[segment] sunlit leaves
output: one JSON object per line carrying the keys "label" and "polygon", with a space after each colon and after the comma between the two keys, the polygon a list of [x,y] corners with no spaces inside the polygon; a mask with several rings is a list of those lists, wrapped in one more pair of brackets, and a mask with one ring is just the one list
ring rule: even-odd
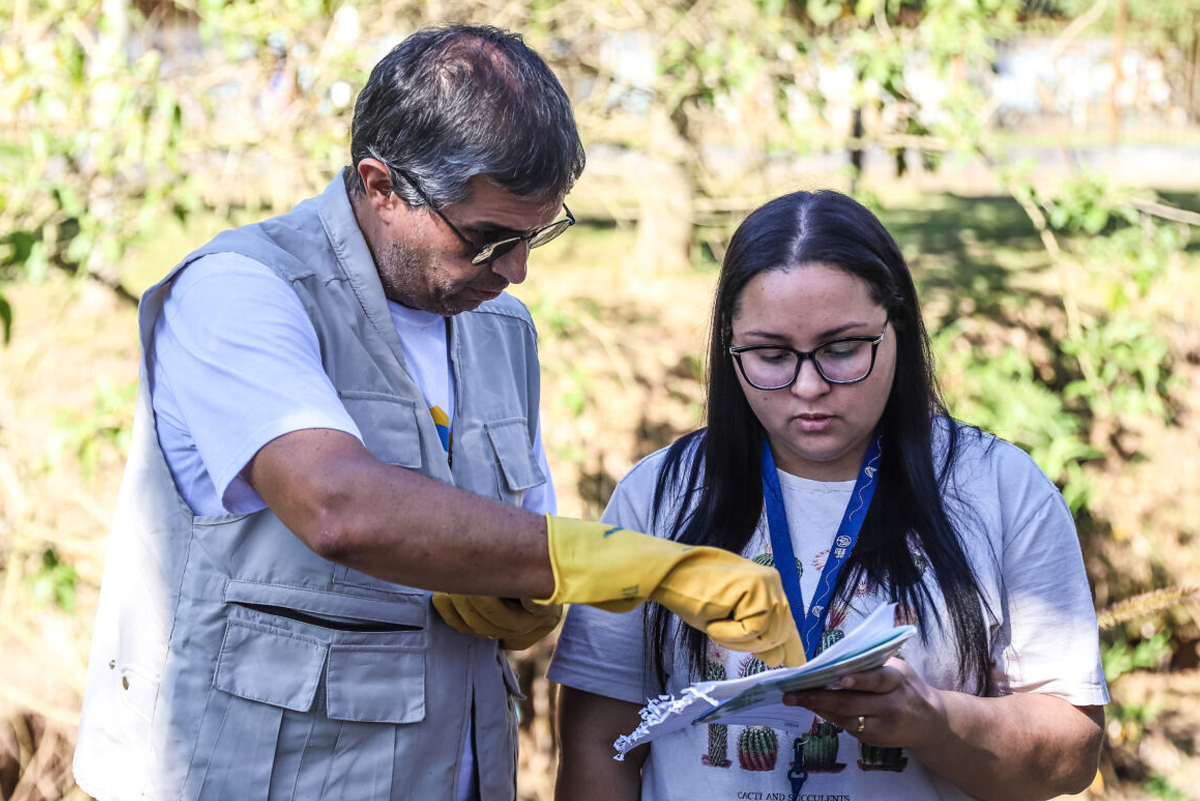
{"label": "sunlit leaves", "polygon": [[2,292],[0,292],[0,338],[6,344],[10,341],[13,318],[12,307]]}

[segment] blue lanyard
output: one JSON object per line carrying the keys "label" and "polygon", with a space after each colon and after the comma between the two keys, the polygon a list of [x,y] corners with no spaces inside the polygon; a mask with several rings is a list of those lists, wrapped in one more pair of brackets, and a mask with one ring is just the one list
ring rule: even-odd
{"label": "blue lanyard", "polygon": [[828,611],[828,604],[834,591],[839,572],[855,544],[876,487],[881,451],[880,435],[875,433],[864,457],[850,501],[844,514],[810,604],[806,609],[804,602],[777,471],[769,443],[764,433],[762,448],[761,467],[765,506],[776,569],[779,573],[808,658],[816,656]]}

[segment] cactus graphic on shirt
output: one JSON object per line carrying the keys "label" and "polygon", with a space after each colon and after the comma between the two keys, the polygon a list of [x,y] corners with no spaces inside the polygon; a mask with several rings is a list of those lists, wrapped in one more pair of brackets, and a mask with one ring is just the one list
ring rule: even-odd
{"label": "cactus graphic on shirt", "polygon": [[843,638],[846,634],[841,628],[845,621],[847,608],[844,604],[836,603],[831,605],[826,618],[826,627],[819,639],[816,652],[813,656],[819,654]]}
{"label": "cactus graphic on shirt", "polygon": [[[897,626],[904,625],[918,625],[919,621],[915,609],[909,606],[898,604],[893,617],[893,624]],[[928,560],[919,548],[914,545],[910,547],[910,556],[919,576],[924,576],[928,568]]]}
{"label": "cactus graphic on shirt", "polygon": [[919,575],[924,576],[928,566],[928,562],[926,557],[922,551],[916,547],[910,548],[910,555],[914,565]]}
{"label": "cactus graphic on shirt", "polygon": [[[721,768],[728,768],[733,764],[728,756],[728,724],[709,724],[707,728],[708,738],[708,752],[700,757],[703,765]],[[710,641],[707,648],[704,675],[705,680],[723,680],[727,677],[724,665],[725,650]]]}
{"label": "cactus graphic on shirt", "polygon": [[846,767],[846,763],[838,763],[837,758],[839,743],[839,734],[842,730],[834,724],[815,717],[812,726],[803,746],[804,750],[805,765],[811,773],[829,773],[840,772]]}
{"label": "cactus graphic on shirt", "polygon": [[[761,726],[745,726],[739,734],[737,748],[739,765],[746,771],[770,771],[774,769],[778,756],[778,737],[772,728]],[[767,665],[752,655],[748,655],[739,665],[739,677],[754,675],[769,669]]]}
{"label": "cactus graphic on shirt", "polygon": [[774,730],[768,727],[758,726],[747,726],[741,732],[738,738],[738,753],[739,765],[743,770],[752,771],[770,771],[774,769],[778,756],[778,739]]}
{"label": "cactus graphic on shirt", "polygon": [[[755,563],[769,567],[775,567],[775,559],[773,553],[769,552],[764,552],[752,558]],[[803,564],[796,558],[795,563],[798,576],[803,576]]]}
{"label": "cactus graphic on shirt", "polygon": [[[928,559],[921,549],[918,544],[910,541],[909,546],[909,555],[918,577],[924,577],[928,568]],[[889,571],[883,570],[880,579],[880,583],[887,585],[890,579]],[[870,586],[871,591],[878,591],[878,587],[873,581]]]}
{"label": "cactus graphic on shirt", "polygon": [[888,748],[870,745],[860,742],[860,757],[858,761],[859,768],[864,771],[880,771],[901,772],[905,770],[908,761],[901,748]]}
{"label": "cactus graphic on shirt", "polygon": [[834,644],[845,637],[845,632],[840,629],[827,629],[822,634],[817,647],[817,654],[821,653]]}

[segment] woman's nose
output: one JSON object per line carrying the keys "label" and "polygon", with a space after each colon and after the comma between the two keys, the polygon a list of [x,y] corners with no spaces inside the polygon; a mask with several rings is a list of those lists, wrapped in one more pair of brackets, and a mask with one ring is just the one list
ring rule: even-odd
{"label": "woman's nose", "polygon": [[820,374],[813,359],[809,357],[801,362],[799,372],[791,388],[792,392],[798,396],[805,397],[811,397],[823,394],[829,390],[831,386]]}

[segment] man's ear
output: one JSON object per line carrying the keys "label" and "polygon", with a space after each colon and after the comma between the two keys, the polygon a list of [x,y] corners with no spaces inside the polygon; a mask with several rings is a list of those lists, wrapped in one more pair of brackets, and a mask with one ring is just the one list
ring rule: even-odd
{"label": "man's ear", "polygon": [[357,171],[363,183],[366,199],[378,214],[393,210],[398,205],[404,205],[403,201],[393,190],[389,170],[382,162],[373,158],[363,158],[357,166]]}

